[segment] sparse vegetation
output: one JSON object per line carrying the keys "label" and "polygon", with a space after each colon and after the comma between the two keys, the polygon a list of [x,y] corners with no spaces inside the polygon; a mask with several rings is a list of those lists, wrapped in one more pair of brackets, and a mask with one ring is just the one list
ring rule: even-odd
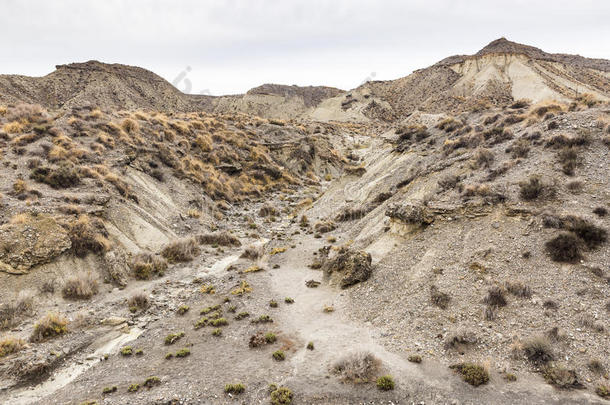
{"label": "sparse vegetation", "polygon": [[271,391],[270,396],[272,405],[290,405],[293,399],[293,394],[291,390],[285,387],[279,387]]}
{"label": "sparse vegetation", "polygon": [[225,393],[227,393],[237,395],[243,393],[245,390],[245,386],[241,383],[237,383],[233,384],[226,384],[224,389]]}
{"label": "sparse vegetation", "polygon": [[135,277],[141,280],[148,280],[152,275],[163,276],[168,266],[167,261],[163,257],[151,254],[152,253],[138,253],[132,260],[131,267]]}
{"label": "sparse vegetation", "polygon": [[67,326],[68,322],[64,317],[54,312],[49,312],[34,325],[34,330],[30,337],[30,342],[41,342],[48,339],[64,335],[68,332]]}
{"label": "sparse vegetation", "polygon": [[408,360],[409,362],[418,363],[418,364],[422,362],[422,357],[419,355],[409,355]]}
{"label": "sparse vegetation", "polygon": [[478,364],[470,363],[461,363],[450,366],[450,368],[461,374],[463,380],[469,384],[476,387],[485,384],[489,381],[489,374],[487,370],[482,366]]}
{"label": "sparse vegetation", "polygon": [[582,256],[581,252],[582,248],[582,243],[578,237],[570,233],[561,233],[547,242],[546,241],[545,247],[552,260],[559,262],[565,262],[572,263],[578,261]]}
{"label": "sparse vegetation", "polygon": [[164,338],[165,345],[172,345],[186,335],[185,334],[184,332],[179,332],[177,333],[172,333],[166,336],[165,340]]}
{"label": "sparse vegetation", "polygon": [[0,341],[0,359],[9,355],[16,353],[20,351],[26,347],[26,343],[21,339],[16,338],[8,336],[4,336]]}
{"label": "sparse vegetation", "polygon": [[195,238],[186,238],[172,242],[163,248],[161,255],[170,263],[188,262],[194,259],[194,257],[198,255],[200,251],[197,242]]}
{"label": "sparse vegetation", "polygon": [[99,288],[97,278],[91,273],[82,272],[67,279],[64,283],[62,290],[63,297],[70,299],[89,299],[98,292]]}
{"label": "sparse vegetation", "polygon": [[284,352],[282,350],[278,350],[274,352],[273,352],[272,356],[274,360],[279,361],[284,361],[286,357]]}
{"label": "sparse vegetation", "polygon": [[575,371],[564,367],[564,366],[552,364],[544,367],[542,374],[544,378],[547,383],[561,389],[567,389],[578,388],[582,387],[582,386]]}
{"label": "sparse vegetation", "polygon": [[150,306],[149,300],[147,295],[143,293],[135,293],[130,297],[128,301],[128,305],[130,312],[134,313],[134,312],[146,310]]}
{"label": "sparse vegetation", "polygon": [[367,352],[355,352],[345,356],[334,364],[332,369],[335,374],[339,375],[343,381],[355,383],[363,383],[371,381],[377,373],[381,365],[381,361],[371,353]]}

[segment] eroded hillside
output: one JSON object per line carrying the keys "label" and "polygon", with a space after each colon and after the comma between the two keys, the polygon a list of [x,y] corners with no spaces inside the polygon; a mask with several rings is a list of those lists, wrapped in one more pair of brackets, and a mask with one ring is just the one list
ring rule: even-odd
{"label": "eroded hillside", "polygon": [[[151,94],[140,108],[121,108],[103,92],[83,93],[53,107],[9,101],[0,107],[0,403],[194,404],[509,403],[605,403],[608,398],[610,296],[609,201],[610,108],[603,79],[608,62],[548,53],[499,39],[474,56],[456,56],[393,83],[370,83],[345,94],[334,88],[264,85],[244,95],[217,99],[192,112],[179,112],[183,95]],[[556,68],[593,91],[570,96],[529,74],[520,81],[554,100],[531,100],[497,58],[521,69]],[[156,81],[139,78],[116,94],[128,94],[143,80],[153,94]],[[32,89],[29,102],[47,93],[32,81]],[[125,74],[117,65],[109,74],[116,78]],[[67,75],[63,88],[75,88]]]}

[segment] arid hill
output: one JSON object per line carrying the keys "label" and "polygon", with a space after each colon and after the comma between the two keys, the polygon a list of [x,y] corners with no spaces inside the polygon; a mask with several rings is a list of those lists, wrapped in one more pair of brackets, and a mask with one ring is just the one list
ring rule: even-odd
{"label": "arid hill", "polygon": [[[210,98],[184,95],[157,76],[143,69],[95,62],[63,66],[44,78],[1,77],[0,125],[0,402],[14,404],[314,404],[395,403],[602,404],[610,398],[610,273],[610,178],[609,174],[610,122],[606,61],[546,53],[501,38],[473,56],[455,56],[396,81],[368,83],[347,93],[334,88],[263,85],[243,95]],[[569,93],[577,84],[588,92]]]}
{"label": "arid hill", "polygon": [[494,106],[505,106],[519,99],[528,99],[532,101],[555,100],[570,102],[585,93],[592,94],[600,100],[610,100],[610,61],[563,54],[549,54],[537,48],[515,43],[502,38],[492,42],[472,56],[459,55],[447,58],[430,67],[416,71],[405,77],[395,80],[369,82],[340,97],[328,100],[312,113],[313,117],[337,119],[328,111],[344,108],[346,117],[364,119],[369,118],[390,121],[404,118],[416,111],[434,113],[449,112],[453,113],[485,109]]}

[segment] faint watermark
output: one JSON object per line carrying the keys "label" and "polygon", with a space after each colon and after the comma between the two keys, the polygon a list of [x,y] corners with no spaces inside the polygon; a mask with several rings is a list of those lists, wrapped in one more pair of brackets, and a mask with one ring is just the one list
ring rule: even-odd
{"label": "faint watermark", "polygon": [[[184,93],[188,94],[192,94],[191,92],[193,87],[191,80],[187,76],[192,70],[191,66],[186,66],[186,68],[177,75],[172,82],[172,85],[177,88]],[[199,91],[197,94],[204,95],[211,95],[210,90],[206,88]],[[183,88],[178,87],[183,82]]]}

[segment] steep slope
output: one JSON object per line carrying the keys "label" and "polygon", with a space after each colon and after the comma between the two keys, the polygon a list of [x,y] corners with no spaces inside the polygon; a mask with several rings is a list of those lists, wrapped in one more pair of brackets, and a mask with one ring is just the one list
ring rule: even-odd
{"label": "steep slope", "polygon": [[[567,102],[587,92],[600,100],[610,100],[610,61],[603,59],[590,59],[579,56],[560,54],[549,54],[537,48],[512,42],[503,37],[492,42],[475,54],[470,56],[460,55],[447,58],[430,67],[416,71],[410,75],[396,80],[369,82],[336,100],[329,100],[328,104],[339,103],[349,111],[358,113],[361,119],[367,118],[389,120],[405,117],[416,110],[428,112],[457,112],[483,109],[488,107],[505,105],[519,99],[528,99],[534,102],[550,99]],[[322,116],[319,112],[314,112],[312,116]]]}

